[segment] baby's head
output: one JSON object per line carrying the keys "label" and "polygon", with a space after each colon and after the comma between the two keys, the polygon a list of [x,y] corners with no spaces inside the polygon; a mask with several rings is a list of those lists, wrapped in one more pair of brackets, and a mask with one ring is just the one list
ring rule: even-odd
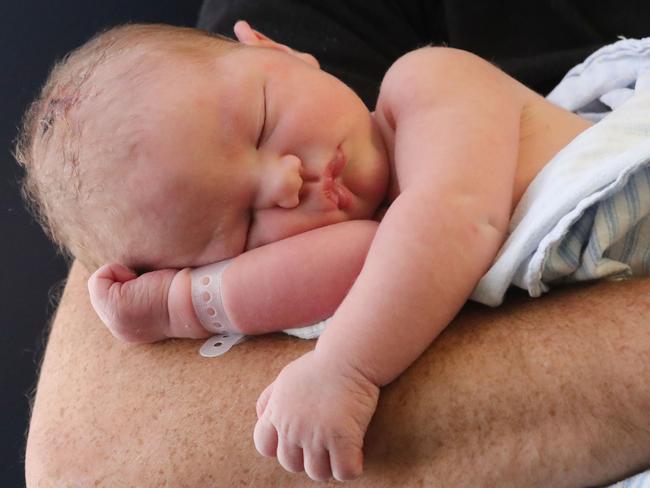
{"label": "baby's head", "polygon": [[314,58],[271,41],[243,23],[238,26],[239,43],[195,29],[156,25],[131,25],[114,28],[96,37],[55,65],[40,95],[27,112],[15,154],[26,170],[24,192],[45,229],[61,248],[81,260],[90,271],[106,262],[117,262],[141,270],[202,265],[234,256],[249,249],[320,226],[351,219],[370,218],[384,196],[388,175],[387,157],[377,124],[357,96],[338,80],[320,70]]}

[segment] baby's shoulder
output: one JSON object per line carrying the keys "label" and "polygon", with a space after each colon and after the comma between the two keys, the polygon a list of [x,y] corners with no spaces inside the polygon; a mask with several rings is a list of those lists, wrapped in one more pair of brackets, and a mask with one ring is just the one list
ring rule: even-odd
{"label": "baby's shoulder", "polygon": [[399,58],[388,70],[382,82],[377,106],[394,113],[417,110],[435,105],[464,102],[490,96],[494,92],[522,93],[523,86],[487,61],[470,52],[454,48],[429,46],[412,51]]}

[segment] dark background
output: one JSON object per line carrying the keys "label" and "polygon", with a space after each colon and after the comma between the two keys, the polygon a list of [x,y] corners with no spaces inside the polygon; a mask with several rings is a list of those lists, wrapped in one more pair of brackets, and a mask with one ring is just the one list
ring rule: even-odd
{"label": "dark background", "polygon": [[[543,94],[553,87],[567,70],[602,45],[615,41],[618,35],[641,38],[650,34],[650,3],[637,0],[539,0],[534,2],[473,0],[386,0],[382,2],[363,0],[207,0],[201,27],[228,34],[235,20],[242,17],[277,40],[317,56],[323,68],[342,78],[358,92],[370,107],[376,97],[378,82],[390,63],[402,53],[433,41],[472,51],[492,61],[512,75]],[[202,0],[108,0],[102,3],[85,0],[24,0],[20,2],[5,2],[0,10],[0,138],[0,260],[0,460],[0,488],[24,486],[23,462],[29,406],[50,322],[68,267],[26,212],[19,197],[20,170],[10,154],[19,120],[28,103],[35,97],[53,61],[84,42],[98,30],[127,21],[158,22],[194,26]]]}
{"label": "dark background", "polygon": [[0,277],[0,487],[7,488],[24,486],[24,449],[31,392],[35,385],[37,368],[40,363],[48,324],[67,271],[67,264],[55,251],[38,226],[32,222],[21,202],[19,191],[20,170],[12,156],[12,147],[19,121],[26,106],[36,95],[53,62],[103,28],[128,21],[162,22],[181,25],[194,25],[201,0],[116,0],[101,2],[82,0],[29,0],[3,3],[0,13],[0,225],[1,264]]}

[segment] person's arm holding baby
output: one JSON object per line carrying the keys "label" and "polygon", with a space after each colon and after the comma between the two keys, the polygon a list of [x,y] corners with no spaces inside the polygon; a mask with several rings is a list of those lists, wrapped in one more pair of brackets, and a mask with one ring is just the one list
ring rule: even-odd
{"label": "person's arm holding baby", "polygon": [[384,134],[394,155],[394,183],[398,195],[383,218],[359,277],[312,352],[289,364],[259,398],[255,442],[260,453],[275,457],[289,471],[305,470],[313,479],[351,479],[361,474],[363,437],[376,407],[379,389],[399,376],[424,350],[457,313],[491,263],[504,236],[509,218],[517,156],[521,105],[498,70],[470,55],[451,50],[425,49],[406,55],[389,71],[383,85],[377,113]]}

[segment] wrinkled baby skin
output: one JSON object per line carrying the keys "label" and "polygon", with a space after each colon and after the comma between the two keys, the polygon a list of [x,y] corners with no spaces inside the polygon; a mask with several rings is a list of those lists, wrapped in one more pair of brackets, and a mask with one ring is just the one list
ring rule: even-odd
{"label": "wrinkled baby skin", "polygon": [[88,284],[91,303],[97,313],[113,335],[123,341],[133,343],[148,343],[171,338],[203,338],[209,335],[208,331],[201,325],[195,314],[191,299],[191,281],[189,268],[179,271],[166,269],[146,273],[140,276],[122,265],[113,263],[103,266],[90,276]]}
{"label": "wrinkled baby skin", "polygon": [[292,362],[283,369],[274,382],[265,389],[258,399],[257,410],[258,419],[254,431],[255,446],[260,453],[268,457],[277,457],[279,463],[290,472],[306,472],[311,479],[322,481],[333,478],[340,481],[351,480],[361,475],[363,467],[363,441],[367,428],[376,408],[380,389],[359,371],[329,357],[320,356],[312,351]]}

